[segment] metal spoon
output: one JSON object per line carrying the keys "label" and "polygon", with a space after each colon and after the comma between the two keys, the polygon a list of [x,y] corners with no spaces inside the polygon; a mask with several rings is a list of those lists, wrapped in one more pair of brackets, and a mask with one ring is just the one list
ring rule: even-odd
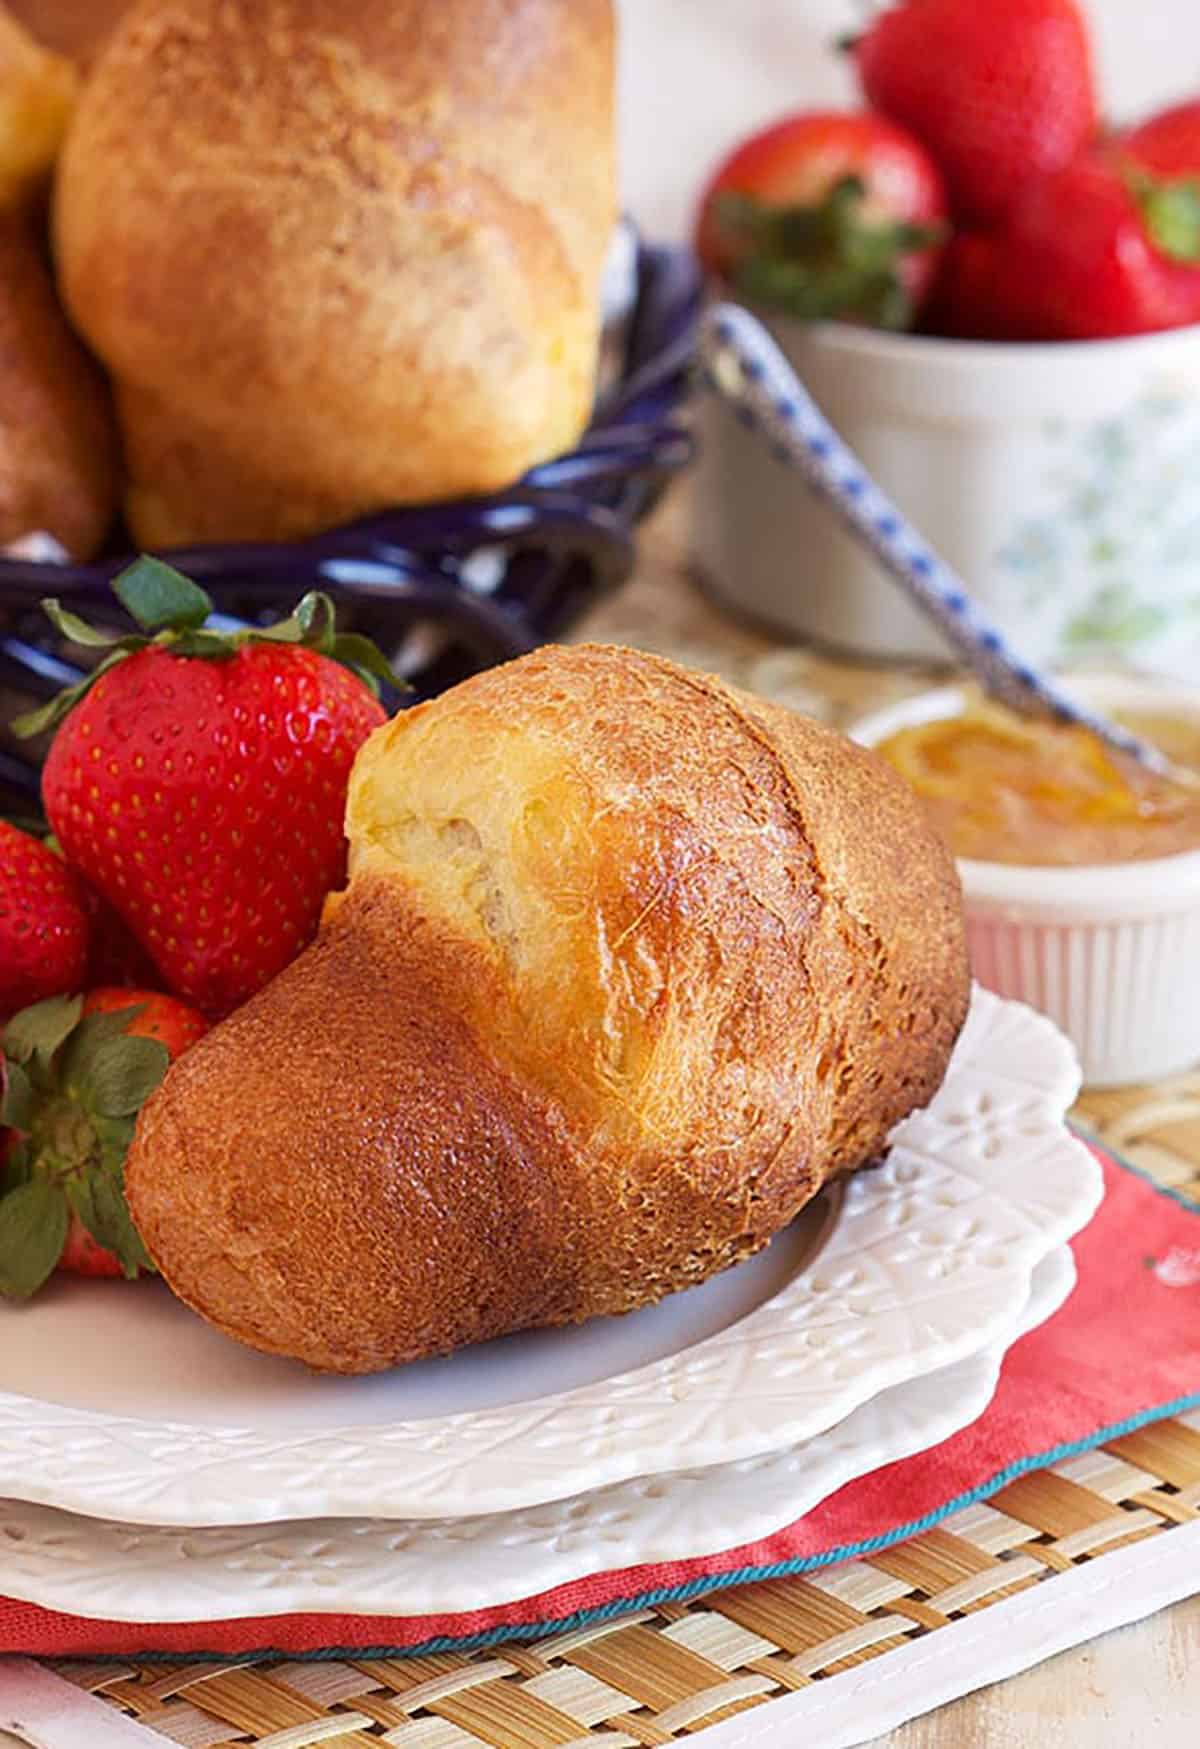
{"label": "metal spoon", "polygon": [[707,311],[701,323],[700,351],[709,384],[768,439],[777,458],[798,469],[857,539],[864,543],[917,607],[933,620],[949,644],[989,694],[1020,714],[1080,726],[1158,775],[1193,788],[1200,787],[1200,774],[1172,762],[1163,752],[1119,724],[1085,708],[1023,660],[977,606],[963,581],[915,530],[825,418],[764,326],[743,307],[724,302]]}

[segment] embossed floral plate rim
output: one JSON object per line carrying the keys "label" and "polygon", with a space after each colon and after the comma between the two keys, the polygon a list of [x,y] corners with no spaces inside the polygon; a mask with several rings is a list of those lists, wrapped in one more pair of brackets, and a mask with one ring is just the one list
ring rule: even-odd
{"label": "embossed floral plate rim", "polygon": [[945,1082],[929,1106],[898,1127],[886,1162],[848,1181],[836,1224],[819,1256],[770,1299],[717,1334],[632,1371],[510,1406],[377,1425],[298,1429],[267,1425],[215,1426],[123,1416],[0,1392],[0,1495],[106,1519],[184,1528],[337,1517],[404,1519],[478,1515],[534,1506],[631,1478],[727,1463],[791,1447],[834,1426],[880,1391],[956,1362],[1000,1340],[1027,1299],[1035,1265],[1087,1222],[1103,1195],[1101,1169],[1063,1122],[1080,1082],[1074,1052],[1050,1021],[977,988]]}
{"label": "embossed floral plate rim", "polygon": [[787,1450],[732,1464],[616,1483],[583,1496],[507,1513],[432,1520],[339,1520],[187,1530],[117,1524],[26,1503],[0,1501],[0,1546],[4,1551],[3,1581],[6,1594],[41,1607],[97,1619],[137,1623],[200,1622],[286,1614],[440,1614],[500,1606],[577,1580],[597,1570],[704,1557],[763,1538],[812,1510],[842,1486],[881,1467],[929,1449],[977,1419],[992,1399],[1006,1348],[1055,1314],[1075,1287],[1072,1250],[1066,1245],[1051,1251],[1034,1270],[1029,1299],[1005,1342],[879,1394],[828,1431]]}

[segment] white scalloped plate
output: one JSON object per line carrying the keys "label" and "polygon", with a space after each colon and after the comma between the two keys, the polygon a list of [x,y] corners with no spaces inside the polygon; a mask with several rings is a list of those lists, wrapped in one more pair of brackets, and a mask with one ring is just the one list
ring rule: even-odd
{"label": "white scalloped plate", "polygon": [[[507,1604],[600,1571],[706,1556],[761,1539],[802,1516],[851,1480],[938,1444],[980,1416],[993,1396],[1006,1343],[879,1394],[834,1428],[787,1451],[728,1465],[618,1483],[578,1498],[504,1514],[422,1521],[332,1520],[283,1525],[185,1531],[109,1523],[30,1504],[0,1502],[0,1543],[4,1590],[20,1600],[84,1617],[132,1622],[199,1622],[294,1613],[388,1615],[446,1614]],[[1065,1245],[1049,1253],[1034,1272],[1031,1295],[1009,1340],[1015,1341],[1051,1317],[1068,1297],[1076,1281],[1073,1254]]]}
{"label": "white scalloped plate", "polygon": [[834,1228],[814,1262],[795,1268],[795,1240],[785,1236],[751,1264],[632,1318],[510,1339],[369,1380],[324,1379],[237,1348],[172,1302],[159,1284],[46,1294],[30,1307],[0,1310],[0,1495],[139,1524],[192,1527],[329,1517],[432,1518],[513,1511],[634,1477],[725,1463],[793,1446],[835,1425],[882,1390],[958,1361],[1000,1340],[1027,1299],[1033,1267],[1089,1220],[1103,1192],[1098,1164],[1062,1123],[1079,1085],[1074,1052],[1052,1025],[1027,1009],[977,990],[946,1081],[928,1108],[898,1127],[887,1162],[848,1181]]}

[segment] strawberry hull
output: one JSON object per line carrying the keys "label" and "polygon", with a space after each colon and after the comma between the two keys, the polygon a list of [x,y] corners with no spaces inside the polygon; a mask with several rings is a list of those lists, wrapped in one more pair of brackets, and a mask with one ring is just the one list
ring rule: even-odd
{"label": "strawberry hull", "polygon": [[29,1300],[56,1271],[101,1278],[133,1278],[154,1267],[129,1215],[124,1192],[125,1158],[141,1108],[163,1079],[169,1064],[207,1032],[207,1023],[197,1011],[158,991],[111,988],[69,997],[59,996],[28,1006],[10,1020],[0,1038],[0,1236],[0,1297]]}
{"label": "strawberry hull", "polygon": [[818,110],[797,113],[751,137],[720,165],[701,198],[696,231],[696,250],[704,267],[751,301],[764,301],[807,319],[838,318],[891,327],[907,326],[926,293],[937,264],[947,213],[942,176],[919,142],[879,115]]}

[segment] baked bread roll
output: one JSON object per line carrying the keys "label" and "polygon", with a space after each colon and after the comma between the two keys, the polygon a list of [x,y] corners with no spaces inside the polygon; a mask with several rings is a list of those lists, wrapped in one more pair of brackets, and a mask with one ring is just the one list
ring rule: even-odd
{"label": "baked bread roll", "polygon": [[60,54],[85,65],[92,59],[121,15],[129,8],[131,0],[8,0],[9,9],[39,41]]}
{"label": "baked bread roll", "polygon": [[120,22],[92,70],[60,167],[56,227],[61,282],[71,316],[114,378],[130,473],[127,521],[140,544],[296,537],[382,507],[501,489],[537,462],[572,447],[590,416],[597,358],[602,265],[615,220],[611,0],[144,0]]}
{"label": "baked bread roll", "polygon": [[106,384],[65,321],[38,240],[23,215],[0,215],[0,547],[40,530],[52,534],[72,558],[90,558],[102,544],[115,515],[119,490],[119,447]]}
{"label": "baked bread roll", "polygon": [[324,1370],[368,1372],[512,1331],[627,1311],[698,1282],[758,1250],[831,1176],[877,1157],[892,1126],[936,1091],[967,1008],[968,976],[957,873],[912,793],[882,762],[825,728],[663,660],[616,647],[548,649],[479,676],[379,729],[358,755],[348,796],[349,879],[314,944],[278,978],[181,1058],[143,1110],[126,1169],[130,1209],[150,1252],[176,1294],[234,1338]]}
{"label": "baked bread roll", "polygon": [[43,47],[23,26],[8,8],[0,3],[0,212],[21,204],[43,190],[60,149],[77,96],[79,75],[69,61]]}

